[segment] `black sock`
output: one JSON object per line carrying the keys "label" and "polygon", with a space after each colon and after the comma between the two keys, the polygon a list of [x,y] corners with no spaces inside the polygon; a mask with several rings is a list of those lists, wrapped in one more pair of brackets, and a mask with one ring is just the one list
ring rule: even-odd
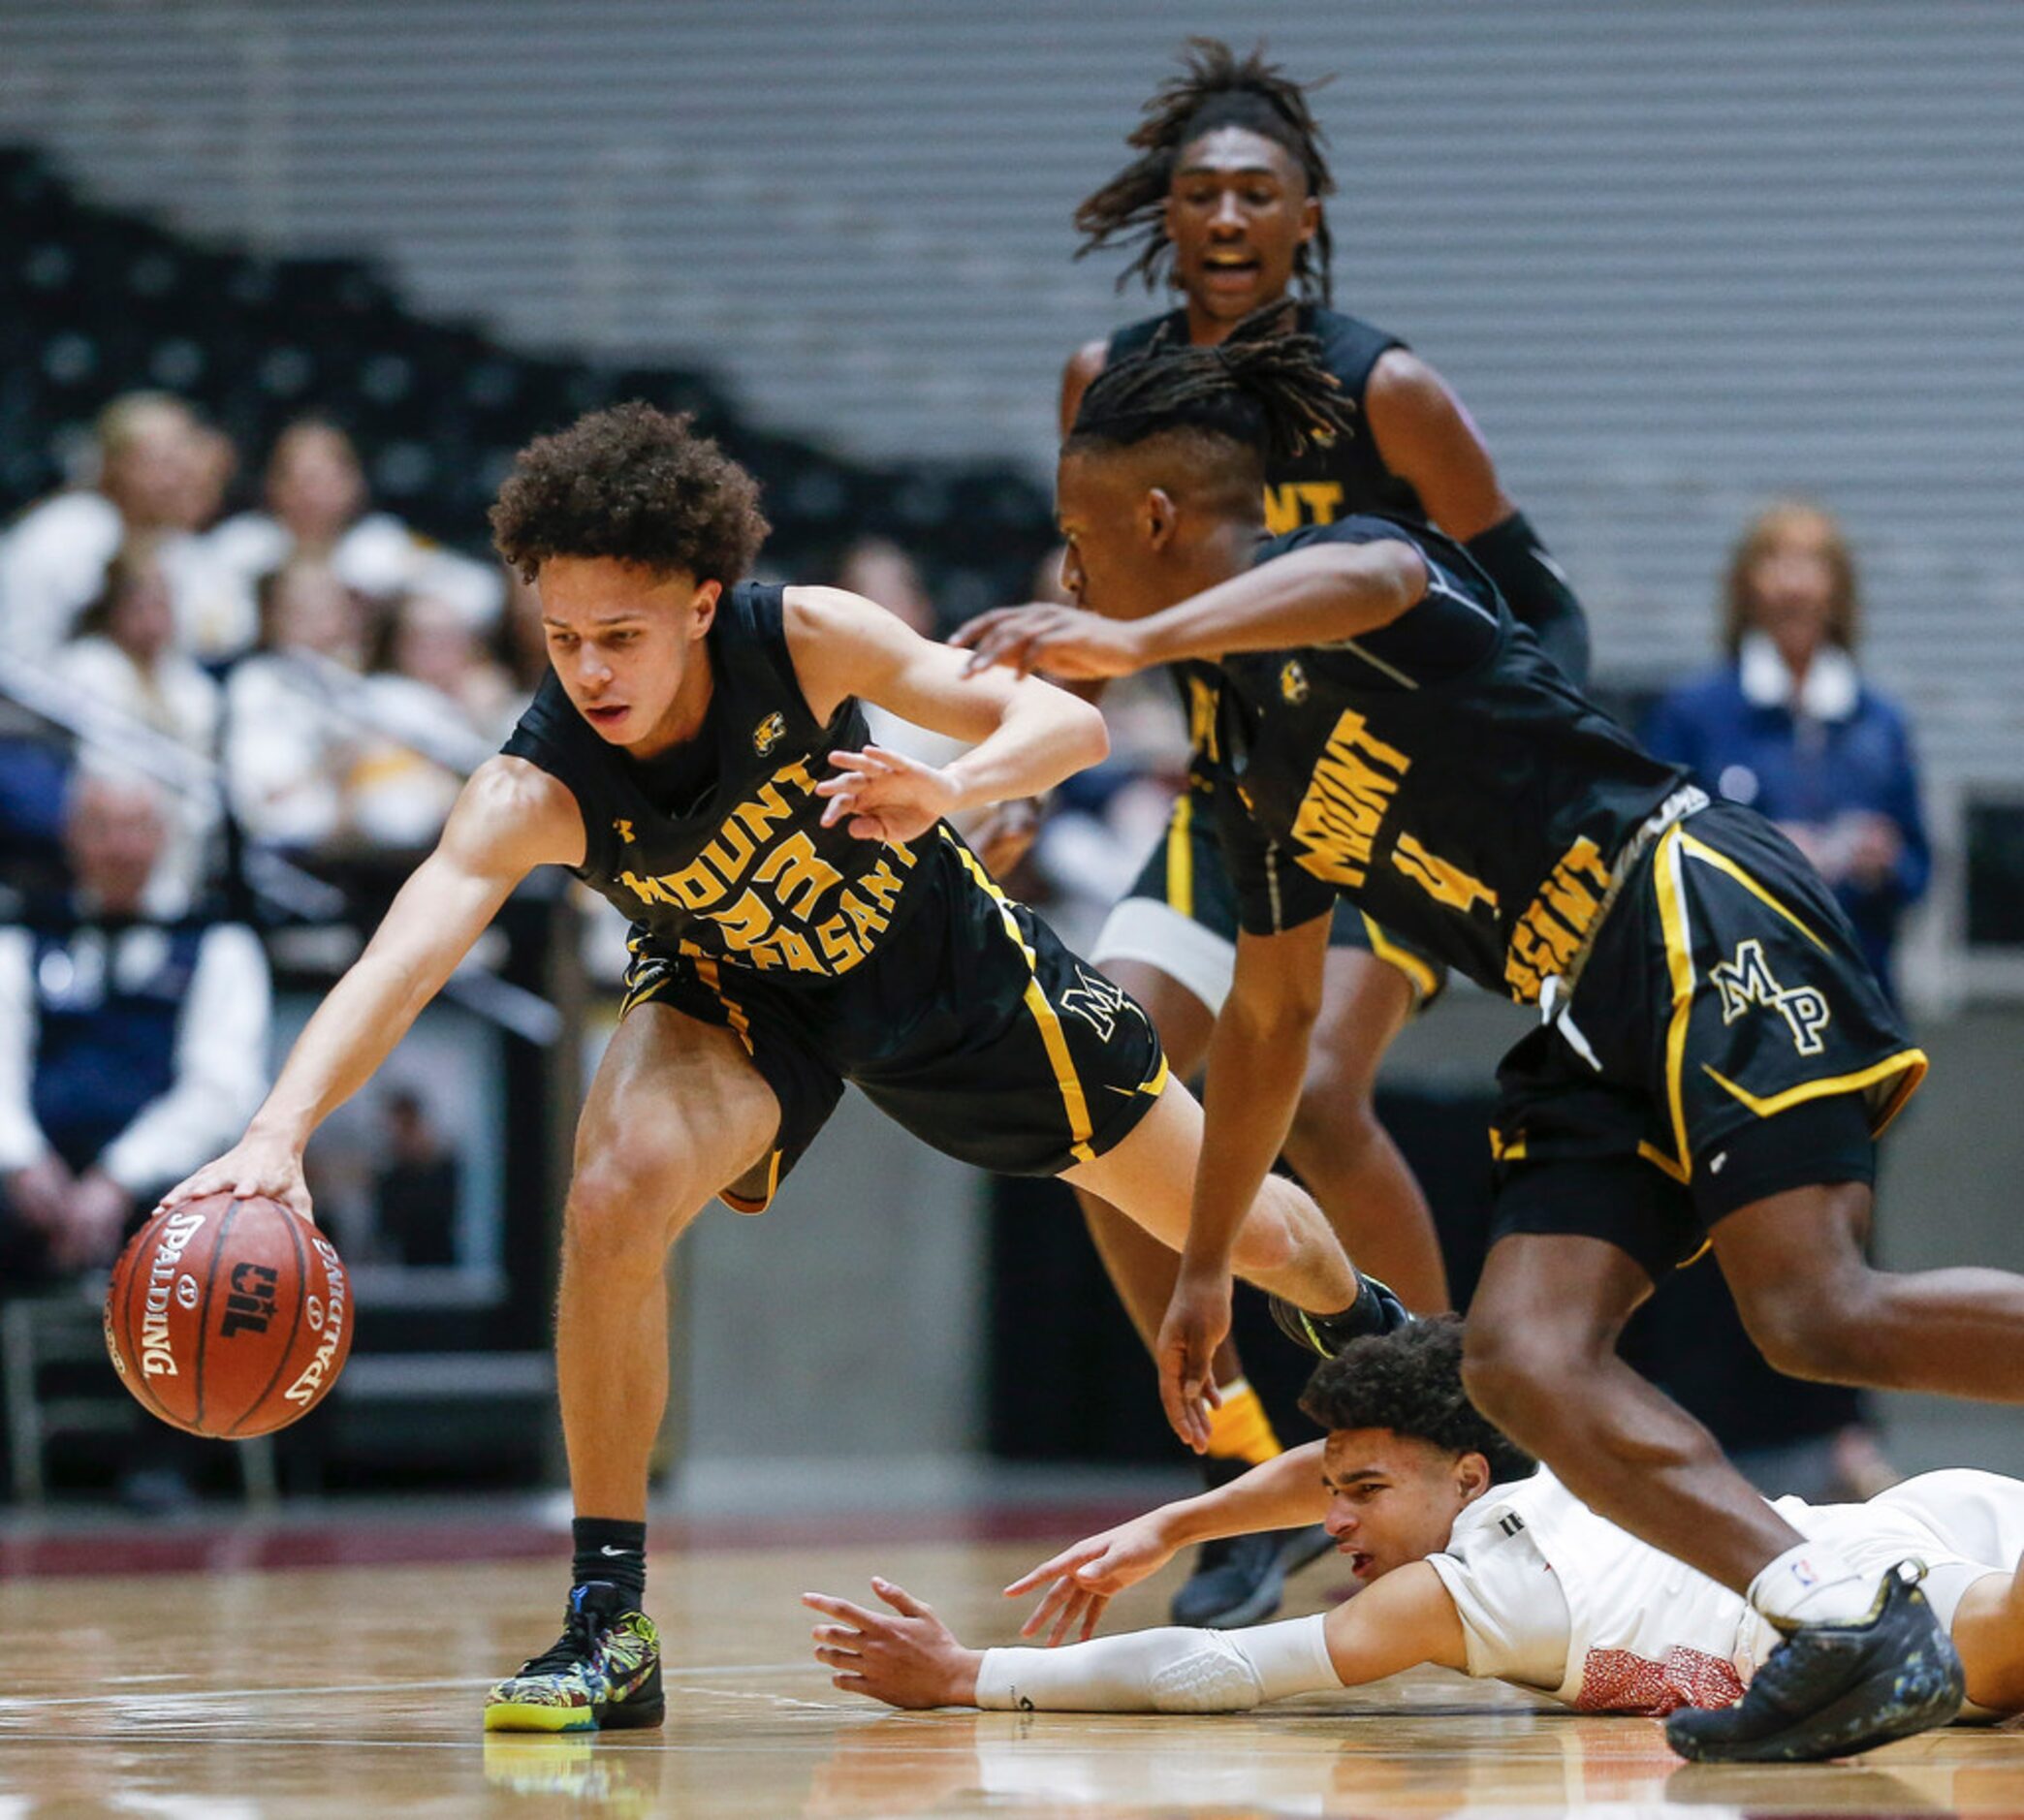
{"label": "black sock", "polygon": [[646,1526],[643,1522],[578,1517],[573,1522],[573,1584],[579,1585],[591,1582],[604,1582],[620,1587],[636,1606],[644,1601]]}

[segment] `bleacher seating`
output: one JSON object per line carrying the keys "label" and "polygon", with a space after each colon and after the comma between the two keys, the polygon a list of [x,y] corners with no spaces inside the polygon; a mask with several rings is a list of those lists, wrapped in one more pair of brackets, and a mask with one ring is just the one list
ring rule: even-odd
{"label": "bleacher seating", "polygon": [[694,413],[760,478],[775,534],[765,558],[769,574],[818,578],[850,537],[869,530],[899,538],[919,554],[940,598],[952,612],[1022,597],[1035,560],[1053,538],[1050,504],[1038,486],[1007,464],[941,461],[882,468],[843,459],[801,436],[751,427],[710,376],[682,367],[600,364],[518,353],[471,325],[434,320],[407,309],[385,275],[364,260],[332,257],[278,259],[176,235],[142,216],[82,199],[32,149],[0,147],[0,214],[13,228],[0,248],[0,342],[30,354],[0,368],[0,520],[63,481],[66,454],[84,438],[94,413],[115,393],[144,386],[175,392],[203,407],[253,463],[289,418],[311,412],[332,418],[360,443],[375,498],[426,532],[457,548],[485,549],[485,513],[517,449],[530,437],[606,403],[633,397]]}

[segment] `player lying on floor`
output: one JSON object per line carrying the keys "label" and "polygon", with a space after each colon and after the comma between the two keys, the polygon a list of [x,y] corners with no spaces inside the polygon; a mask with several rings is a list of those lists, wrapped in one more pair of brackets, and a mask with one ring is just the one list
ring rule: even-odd
{"label": "player lying on floor", "polygon": [[[836,1685],[902,1708],[964,1706],[1014,1710],[1218,1711],[1368,1682],[1429,1663],[1508,1682],[1584,1710],[1661,1715],[1686,1706],[1723,1708],[1738,1698],[1779,1635],[1744,1599],[1594,1514],[1486,1421],[1466,1399],[1461,1385],[1462,1322],[1446,1317],[1352,1343],[1314,1371],[1301,1406],[1329,1435],[1276,1459],[1221,1489],[1166,1506],[1072,1546],[1012,1584],[1009,1596],[1050,1587],[1022,1634],[1085,1638],[1066,1647],[966,1649],[922,1603],[887,1581],[871,1583],[890,1615],[817,1593],[804,1601],[830,1619],[812,1633]],[[1969,1716],[1994,1717],[2024,1708],[2024,1482],[1972,1469],[1922,1474],[1862,1504],[1816,1506],[1786,1497],[1776,1507],[1808,1539],[1838,1550],[1871,1575],[1925,1572],[1921,1592],[1950,1634],[1965,1669]],[[1327,1614],[1228,1632],[1166,1627],[1088,1641],[1110,1599],[1197,1541],[1323,1520],[1363,1591]]]}

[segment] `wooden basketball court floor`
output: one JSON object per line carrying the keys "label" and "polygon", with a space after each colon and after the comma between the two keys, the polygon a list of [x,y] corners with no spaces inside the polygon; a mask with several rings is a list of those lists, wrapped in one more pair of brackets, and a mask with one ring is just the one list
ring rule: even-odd
{"label": "wooden basketball court floor", "polygon": [[[538,1559],[486,1560],[477,1535],[463,1559],[422,1565],[251,1570],[212,1548],[210,1571],[13,1579],[0,1591],[0,1817],[151,1814],[239,1820],[314,1815],[1415,1815],[1571,1811],[1623,1818],[1691,1807],[1709,1815],[2024,1813],[2024,1732],[1954,1730],[1906,1742],[1852,1764],[1775,1769],[1687,1767],[1668,1754],[1656,1722],[1542,1711],[1506,1690],[1434,1672],[1240,1716],[895,1713],[836,1691],[809,1656],[804,1588],[868,1599],[867,1578],[881,1571],[935,1604],[966,1642],[1011,1642],[1019,1614],[996,1589],[1041,1554],[1044,1544],[915,1539],[809,1546],[656,1549],[648,1602],[666,1636],[669,1722],[661,1732],[591,1738],[486,1737],[477,1720],[485,1683],[550,1641],[559,1623],[561,1540]],[[1173,1569],[1115,1608],[1120,1622],[1159,1621]],[[1318,1609],[1344,1582],[1326,1561],[1300,1578],[1289,1612]]]}

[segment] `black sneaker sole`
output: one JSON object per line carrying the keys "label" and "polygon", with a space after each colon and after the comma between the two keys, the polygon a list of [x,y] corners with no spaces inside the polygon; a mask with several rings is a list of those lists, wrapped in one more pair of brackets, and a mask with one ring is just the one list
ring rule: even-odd
{"label": "black sneaker sole", "polygon": [[[1951,1641],[1935,1622],[1914,1657],[1896,1666],[1888,1696],[1882,1696],[1878,1683],[1888,1670],[1882,1668],[1816,1710],[1799,1714],[1784,1729],[1752,1738],[1732,1738],[1700,1729],[1717,1715],[1682,1711],[1666,1721],[1667,1743],[1680,1755],[1692,1761],[1713,1763],[1797,1762],[1854,1755],[1947,1723],[1959,1712],[1965,1691],[1963,1671]],[[1905,1597],[1924,1603],[1914,1587],[1890,1587],[1885,1600]]]}
{"label": "black sneaker sole", "polygon": [[1854,1755],[1947,1723],[1959,1710],[1962,1698],[1957,1680],[1937,1665],[1880,1710],[1870,1689],[1855,1688],[1818,1712],[1805,1715],[1786,1731],[1751,1741],[1699,1740],[1692,1731],[1679,1732],[1668,1722],[1667,1741],[1675,1752],[1691,1761],[1712,1763],[1766,1763],[1814,1761]]}

